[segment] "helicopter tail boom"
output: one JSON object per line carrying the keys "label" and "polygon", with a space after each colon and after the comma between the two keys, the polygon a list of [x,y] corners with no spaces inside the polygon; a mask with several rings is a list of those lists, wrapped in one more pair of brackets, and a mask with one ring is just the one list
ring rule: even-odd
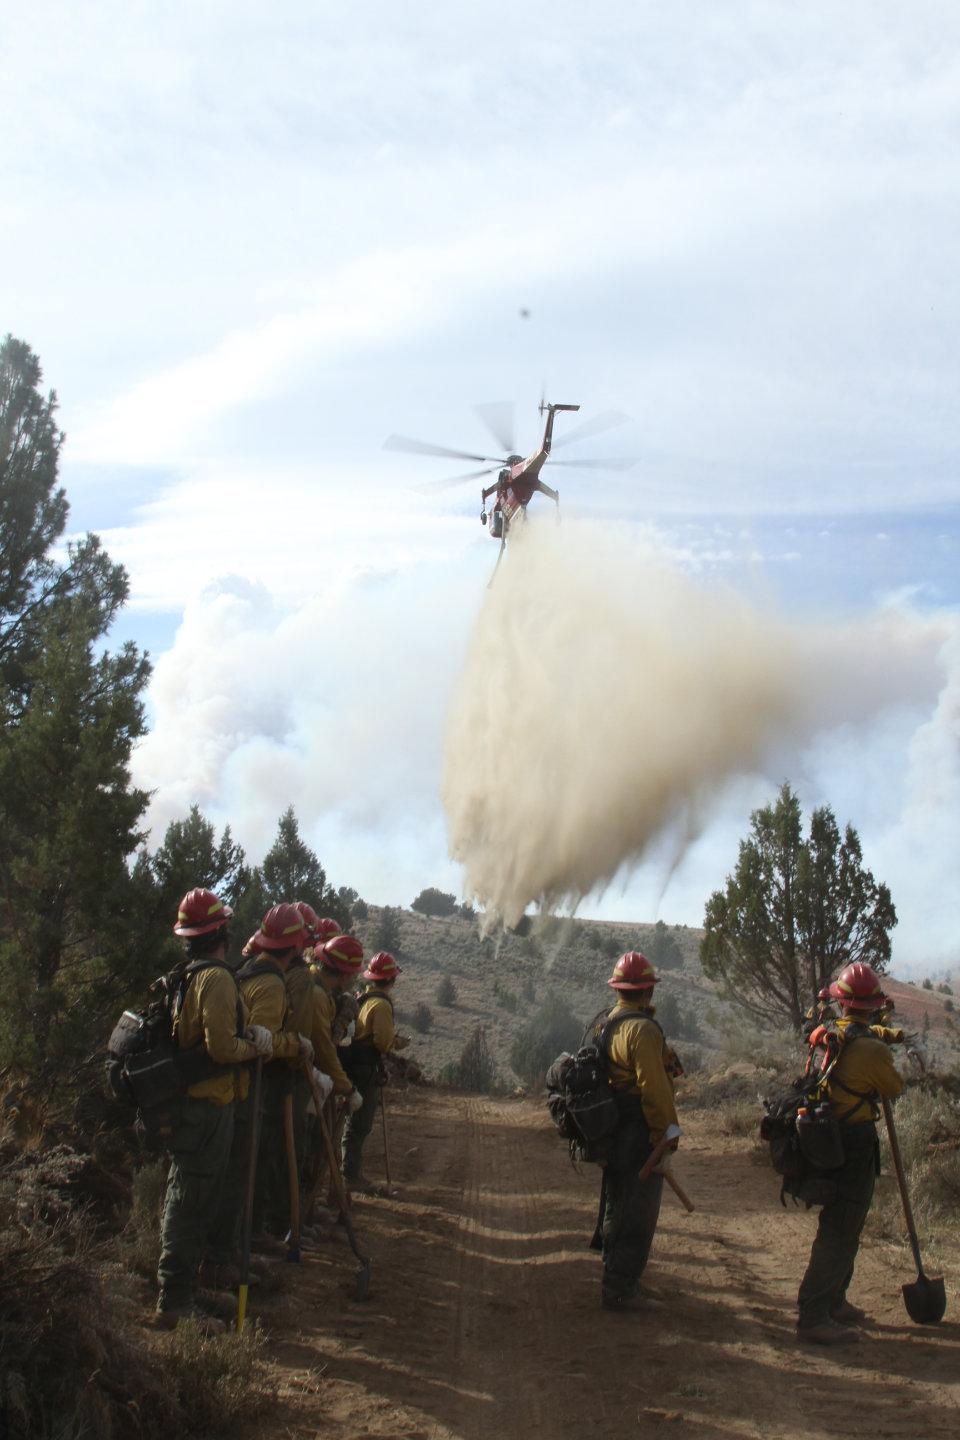
{"label": "helicopter tail boom", "polygon": [[544,455],[548,455],[551,447],[554,422],[556,413],[565,411],[576,412],[580,409],[579,404],[557,403],[547,403],[541,400],[540,408],[540,414],[546,413],[547,418],[541,450]]}

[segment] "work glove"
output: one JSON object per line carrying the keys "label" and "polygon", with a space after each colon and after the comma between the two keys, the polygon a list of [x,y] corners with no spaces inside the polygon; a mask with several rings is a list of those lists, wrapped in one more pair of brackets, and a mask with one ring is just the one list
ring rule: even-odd
{"label": "work glove", "polygon": [[398,1032],[395,1037],[391,1048],[398,1051],[406,1048],[410,1043],[410,1036]]}
{"label": "work glove", "polygon": [[298,1034],[298,1038],[300,1059],[308,1062],[312,1062],[314,1054],[314,1050],[311,1040],[302,1034]]}
{"label": "work glove", "polygon": [[354,1088],[346,1098],[346,1106],[350,1114],[354,1114],[359,1111],[363,1103],[363,1098],[359,1091]]}
{"label": "work glove", "polygon": [[255,1045],[257,1055],[269,1060],[273,1053],[273,1036],[267,1027],[255,1024],[248,1026],[245,1037]]}
{"label": "work glove", "polygon": [[333,1090],[333,1079],[323,1072],[314,1067],[312,1071],[313,1082],[321,1097],[322,1101],[326,1101]]}
{"label": "work glove", "polygon": [[352,1044],[356,1029],[356,1024],[355,1020],[351,1020],[345,1029],[341,1045],[345,1047]]}
{"label": "work glove", "polygon": [[672,1142],[672,1149],[676,1149],[682,1134],[680,1127],[675,1123],[668,1126],[664,1134],[664,1140],[668,1142]]}

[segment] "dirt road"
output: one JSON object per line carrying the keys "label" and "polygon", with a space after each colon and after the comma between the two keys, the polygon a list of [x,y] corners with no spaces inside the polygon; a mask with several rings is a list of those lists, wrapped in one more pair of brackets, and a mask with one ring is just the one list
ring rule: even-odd
{"label": "dirt road", "polygon": [[[244,1437],[323,1437],[327,1440],[517,1440],[658,1434],[702,1440],[894,1437],[928,1440],[960,1434],[960,1328],[955,1297],[941,1327],[918,1330],[904,1314],[898,1285],[913,1277],[905,1248],[873,1244],[865,1247],[850,1297],[875,1317],[861,1344],[842,1353],[800,1348],[793,1334],[795,1293],[815,1224],[815,1214],[780,1212],[774,1175],[751,1158],[749,1140],[712,1140],[707,1115],[685,1116],[686,1139],[676,1165],[698,1208],[688,1216],[667,1192],[647,1281],[663,1303],[655,1314],[616,1315],[599,1309],[599,1260],[585,1247],[595,1219],[597,1175],[576,1175],[538,1105],[412,1090],[390,1095],[396,1197],[358,1201],[355,1221],[374,1262],[369,1303],[352,1301],[355,1264],[340,1236],[288,1272],[287,1288],[261,1308],[280,1405]],[[382,1174],[377,1131],[369,1142],[371,1176]]]}

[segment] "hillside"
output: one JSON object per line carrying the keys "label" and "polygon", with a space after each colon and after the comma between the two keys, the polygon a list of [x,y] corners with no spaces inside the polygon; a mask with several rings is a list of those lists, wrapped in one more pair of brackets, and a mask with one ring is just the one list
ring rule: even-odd
{"label": "hillside", "polygon": [[[549,996],[556,996],[584,1026],[611,998],[606,986],[616,955],[638,947],[654,961],[663,978],[657,992],[658,1008],[688,1070],[713,1061],[719,1052],[741,1054],[756,1028],[740,1019],[701,972],[698,954],[702,931],[690,927],[579,920],[533,921],[525,934],[512,933],[481,941],[476,923],[459,916],[427,917],[410,910],[397,910],[401,943],[395,947],[404,970],[395,996],[399,1020],[414,1036],[410,1053],[432,1079],[457,1060],[476,1025],[482,1022],[502,1083],[509,1088],[518,1081],[508,1059],[518,1034]],[[949,995],[890,978],[886,984],[896,1003],[894,1023],[918,1034],[937,1068],[954,1068],[960,1059],[960,1025]],[[369,916],[354,927],[369,953],[375,946],[382,910],[371,906]],[[446,975],[456,988],[456,1004],[445,1006],[437,1001],[438,986]],[[430,1009],[430,1029],[420,1033],[413,1022],[419,1005]]]}

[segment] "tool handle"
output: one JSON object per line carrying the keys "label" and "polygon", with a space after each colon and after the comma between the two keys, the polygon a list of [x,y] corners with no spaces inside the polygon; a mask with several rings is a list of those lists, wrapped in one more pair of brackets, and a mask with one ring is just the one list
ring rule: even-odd
{"label": "tool handle", "polygon": [[661,1176],[672,1189],[688,1213],[693,1213],[696,1208],[678,1180],[674,1177],[670,1171],[662,1171],[656,1168],[653,1173]]}
{"label": "tool handle", "polygon": [[381,1117],[384,1153],[385,1173],[387,1185],[390,1186],[391,1182],[389,1151],[387,1125],[383,1084],[379,1086],[379,1100]]}
{"label": "tool handle", "polygon": [[349,1202],[333,1145],[322,1099],[313,1078],[312,1066],[308,1062],[304,1062],[304,1072],[307,1077],[312,1093],[322,1140],[339,1208],[344,1215],[349,1209]]}
{"label": "tool handle", "polygon": [[895,1128],[891,1104],[887,1097],[880,1097],[889,1139],[900,1194],[909,1237],[919,1276],[923,1277],[923,1271],[918,1238],[908,1191],[898,1139]]}
{"label": "tool handle", "polygon": [[671,1148],[672,1143],[663,1138],[654,1148],[638,1174],[638,1180],[642,1183],[646,1181],[654,1170],[667,1150]]}
{"label": "tool handle", "polygon": [[241,1239],[240,1274],[237,1321],[237,1332],[242,1333],[245,1318],[249,1279],[253,1208],[259,1143],[259,1118],[262,1083],[263,1056],[257,1056],[254,1073],[248,1141],[247,1180]]}
{"label": "tool handle", "polygon": [[290,1239],[288,1247],[289,1257],[299,1259],[300,1233],[300,1201],[299,1180],[293,1117],[293,1096],[289,1093],[283,1097],[283,1121],[288,1177],[290,1214]]}

